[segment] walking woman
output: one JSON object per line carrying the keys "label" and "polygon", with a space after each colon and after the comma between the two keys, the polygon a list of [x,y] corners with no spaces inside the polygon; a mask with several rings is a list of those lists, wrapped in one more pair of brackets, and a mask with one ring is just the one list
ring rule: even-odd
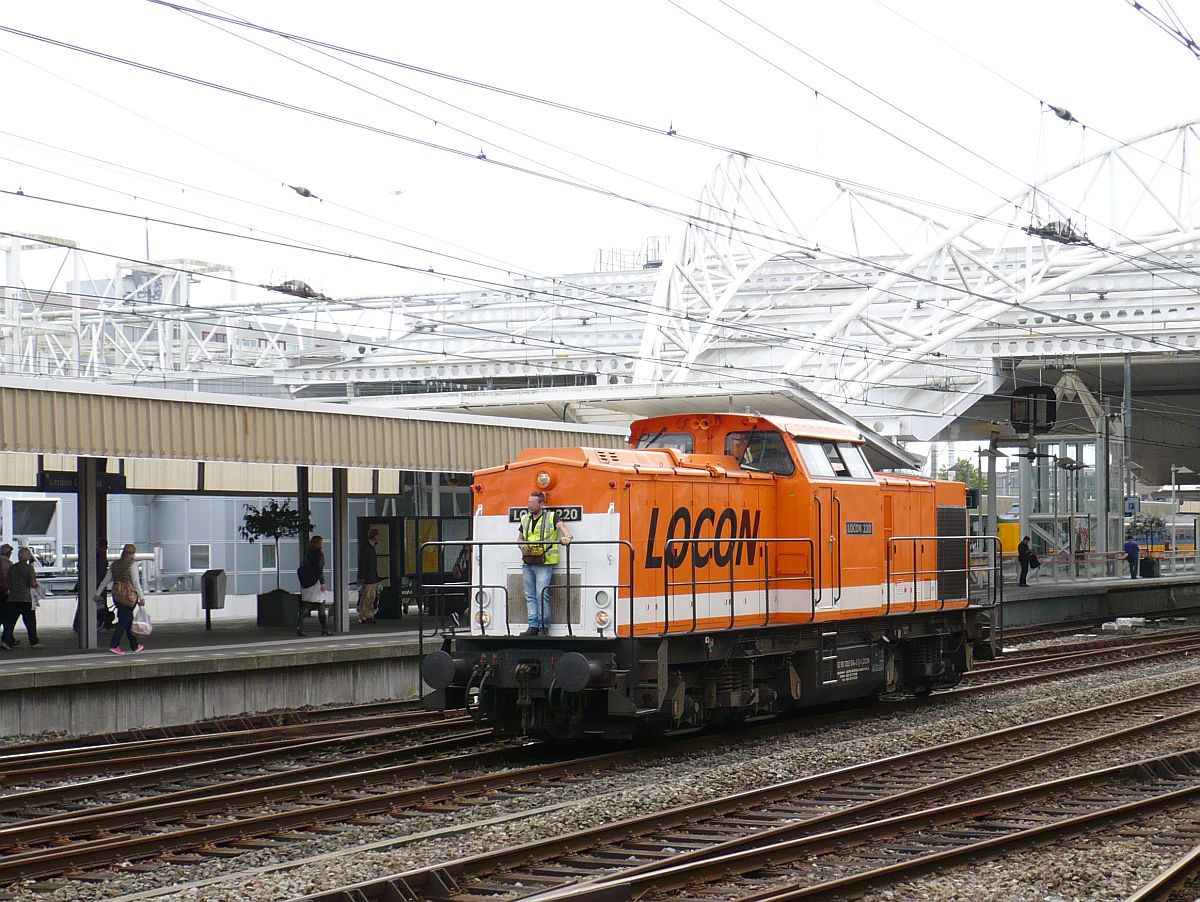
{"label": "walking woman", "polygon": [[117,621],[113,631],[109,650],[115,654],[125,654],[120,647],[121,635],[127,636],[131,654],[142,651],[144,646],[139,643],[132,630],[135,606],[145,606],[145,595],[139,579],[135,558],[137,550],[134,544],[124,544],[121,557],[112,564],[93,597],[93,602],[99,604],[105,590],[111,588],[116,607]]}
{"label": "walking woman", "polygon": [[306,550],[304,561],[298,572],[301,590],[297,621],[297,636],[303,636],[304,621],[312,609],[316,610],[321,629],[321,635],[330,636],[325,609],[326,585],[324,574],[325,560],[323,552],[323,538],[315,534],[311,539]]}
{"label": "walking woman", "polygon": [[23,620],[31,647],[39,647],[36,616],[33,593],[39,586],[32,563],[33,554],[30,548],[22,547],[18,554],[18,562],[8,569],[9,592],[3,620],[3,633],[0,639],[4,646],[10,649],[18,644],[14,636],[14,628],[18,618]]}

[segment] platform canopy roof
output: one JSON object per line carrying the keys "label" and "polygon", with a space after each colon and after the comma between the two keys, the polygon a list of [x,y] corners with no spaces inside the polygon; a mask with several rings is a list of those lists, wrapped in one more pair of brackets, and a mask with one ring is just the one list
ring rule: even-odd
{"label": "platform canopy roof", "polygon": [[547,417],[569,415],[577,421],[599,424],[625,424],[631,420],[676,414],[738,412],[815,419],[846,425],[863,435],[867,455],[875,469],[920,469],[923,458],[910,452],[834,404],[802,386],[740,380],[735,385],[719,380],[685,383],[598,385],[454,392],[437,395],[395,395],[360,399],[362,404],[376,409],[438,409],[438,403],[485,414],[543,420]]}
{"label": "platform canopy roof", "polygon": [[[264,486],[262,473],[303,466],[359,470],[360,477],[383,471],[416,470],[461,473],[495,465],[514,458],[524,447],[586,446],[611,448],[623,446],[627,429],[609,426],[586,426],[439,412],[392,411],[333,404],[125,387],[102,387],[42,379],[4,378],[0,380],[0,450],[7,459],[0,483],[11,487],[32,486],[49,457],[62,469],[74,468],[73,456],[109,458],[111,473],[115,462],[146,477],[144,486],[134,477],[130,490],[196,488],[196,466],[167,468],[166,462],[205,462],[227,491],[288,491],[276,475]],[[204,484],[198,490],[221,490],[218,486]]]}

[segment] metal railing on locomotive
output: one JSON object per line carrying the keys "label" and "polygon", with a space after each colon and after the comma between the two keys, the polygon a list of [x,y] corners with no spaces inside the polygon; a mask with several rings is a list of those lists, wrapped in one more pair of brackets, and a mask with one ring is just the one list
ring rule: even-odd
{"label": "metal railing on locomotive", "polygon": [[[540,614],[545,614],[552,590],[564,590],[568,599],[566,625],[569,637],[575,635],[570,615],[570,594],[577,589],[581,597],[585,591],[610,591],[613,608],[613,635],[619,635],[619,601],[623,594],[628,600],[628,621],[632,627],[634,613],[633,598],[634,546],[627,540],[575,540],[559,545],[565,582],[555,582],[555,575],[538,600],[541,606]],[[467,546],[471,548],[472,578],[470,582],[446,583],[428,587],[432,594],[449,589],[467,589],[469,623],[478,623],[482,634],[487,635],[491,615],[486,612],[493,602],[487,592],[493,592],[498,599],[503,599],[504,619],[504,635],[511,636],[511,625],[508,618],[509,596],[507,584],[490,584],[476,581],[473,575],[484,574],[485,553],[488,548],[512,548],[529,543],[520,541],[474,541],[452,540],[425,542],[419,548],[417,582],[422,580],[425,549],[430,548],[441,548]],[[620,555],[627,555],[626,582],[590,583],[574,580],[571,565],[571,550],[573,546],[610,546]],[[418,602],[419,646],[424,635],[421,606]],[[430,638],[447,632],[442,628],[430,634]],[[556,564],[554,573],[559,575],[560,569]],[[618,575],[622,568],[618,559]],[[599,630],[601,636],[607,627]]]}
{"label": "metal railing on locomotive", "polygon": [[[916,612],[919,602],[919,587],[922,576],[937,576],[941,574],[963,573],[964,587],[968,601],[972,601],[972,584],[982,584],[988,600],[979,606],[993,608],[993,628],[997,641],[1003,642],[1003,556],[999,537],[994,536],[958,535],[954,536],[905,536],[888,538],[885,557],[887,566],[885,614],[892,614],[893,585],[912,577],[912,612]],[[964,542],[964,568],[917,568],[917,542],[944,542]],[[895,568],[896,550],[906,545],[912,548],[913,570],[899,570]],[[991,561],[985,567],[973,566],[972,562],[982,559]],[[946,598],[938,598],[939,610],[944,608]],[[986,550],[973,552],[972,545]]]}
{"label": "metal railing on locomotive", "polygon": [[[816,552],[814,539],[806,537],[767,538],[731,537],[715,538],[671,538],[665,543],[663,555],[664,589],[664,615],[662,635],[670,633],[672,587],[690,586],[692,624],[689,633],[698,629],[698,599],[700,586],[718,586],[729,591],[729,629],[735,627],[737,587],[748,584],[761,588],[749,591],[762,591],[763,627],[770,624],[770,593],[773,588],[777,590],[788,584],[807,584],[811,601],[811,621],[815,619],[816,605],[821,603],[823,592],[821,584],[821,564]],[[788,576],[772,576],[770,566],[770,549],[772,545],[799,545],[808,547],[810,562],[816,560],[816,574]],[[727,577],[704,579],[698,579],[697,553],[700,545],[713,545],[710,560],[716,557],[718,545],[728,545],[728,563],[716,565],[729,568]],[[750,549],[745,558],[760,550],[764,575],[736,578],[735,565],[744,557],[740,552],[735,554],[735,547],[740,545]],[[684,555],[691,562],[690,579],[672,580],[672,573],[682,569],[679,565],[671,565],[673,559],[681,562]],[[685,548],[679,556],[672,553],[672,546]]]}

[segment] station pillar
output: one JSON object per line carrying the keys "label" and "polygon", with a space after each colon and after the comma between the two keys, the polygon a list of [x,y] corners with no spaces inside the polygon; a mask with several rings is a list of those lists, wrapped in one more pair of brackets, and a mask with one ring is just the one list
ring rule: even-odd
{"label": "station pillar", "polygon": [[99,515],[98,490],[100,463],[96,458],[77,457],[77,543],[78,579],[76,620],[78,624],[79,648],[84,649],[95,649],[99,646],[96,623],[95,606],[92,601],[99,579],[96,564],[95,550],[101,534]]}
{"label": "station pillar", "polygon": [[296,474],[297,494],[297,508],[301,515],[301,529],[299,537],[300,545],[300,555],[299,559],[302,563],[312,534],[309,525],[311,519],[309,491],[309,470],[307,466],[298,466]]}
{"label": "station pillar", "polygon": [[332,468],[332,502],[333,562],[332,574],[333,584],[333,632],[348,633],[350,624],[349,609],[349,527],[348,504],[348,470],[344,468]]}
{"label": "station pillar", "polygon": [[1032,483],[1033,477],[1033,462],[1023,453],[1018,457],[1019,475],[1019,484],[1018,488],[1019,502],[1019,519],[1020,539],[1031,535],[1030,531],[1033,497]]}
{"label": "station pillar", "polygon": [[996,480],[997,476],[997,460],[998,452],[994,436],[990,442],[986,455],[988,460],[987,469],[987,488],[986,515],[984,535],[991,536],[998,536],[998,489]]}

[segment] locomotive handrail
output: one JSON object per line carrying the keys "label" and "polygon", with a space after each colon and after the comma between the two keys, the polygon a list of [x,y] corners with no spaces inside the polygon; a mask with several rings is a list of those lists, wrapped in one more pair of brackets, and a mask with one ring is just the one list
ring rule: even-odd
{"label": "locomotive handrail", "polygon": [[[823,571],[822,556],[818,550],[815,556],[816,581],[815,597],[813,603],[813,617],[815,620],[815,606],[823,603]],[[816,534],[820,536],[823,519],[823,507],[819,493],[814,493],[813,498],[816,505],[817,519],[817,524]]]}
{"label": "locomotive handrail", "polygon": [[[926,574],[964,573],[968,602],[970,598],[971,574],[980,568],[972,568],[971,542],[979,542],[991,547],[991,565],[982,569],[988,574],[993,606],[1002,611],[1002,580],[1000,539],[994,536],[964,535],[935,535],[931,536],[888,536],[885,557],[887,566],[885,615],[891,613],[894,577],[907,577],[911,571],[896,571],[893,567],[894,549],[900,547],[898,543],[910,543],[913,548],[913,602],[912,613],[917,611],[919,603],[919,578]],[[967,545],[965,557],[966,566],[962,568],[922,568],[917,565],[916,543],[928,541],[964,541]],[[944,609],[946,598],[939,598],[939,609]]]}
{"label": "locomotive handrail", "polygon": [[[843,590],[842,579],[842,509],[839,495],[833,494],[832,498],[834,508],[836,512],[836,526],[832,531],[836,553],[836,592],[832,598],[835,605],[840,602]],[[831,521],[831,526],[835,525]]]}
{"label": "locomotive handrail", "polygon": [[[570,596],[572,589],[579,589],[581,594],[581,617],[583,592],[587,589],[607,589],[612,591],[613,619],[612,628],[615,636],[619,636],[619,607],[621,590],[628,591],[628,612],[631,637],[633,633],[634,601],[633,581],[636,552],[632,542],[623,539],[607,540],[574,539],[561,545],[566,555],[563,562],[566,575],[566,583],[551,582],[545,589],[539,601],[543,614],[551,589],[566,589],[567,597],[567,609],[566,624],[569,635],[574,636],[570,613]],[[466,586],[468,590],[468,613],[475,607],[475,616],[468,621],[478,623],[482,634],[487,635],[488,629],[485,614],[488,600],[480,590],[495,590],[503,594],[505,635],[512,636],[511,625],[508,615],[509,594],[507,585],[476,582],[483,575],[485,549],[491,547],[515,547],[529,543],[518,540],[499,540],[479,541],[467,539],[430,541],[421,544],[418,551],[417,581],[423,580],[425,549],[432,548],[469,546],[473,551],[472,579],[466,583],[445,583],[437,588]],[[599,583],[573,582],[570,566],[572,545],[596,546],[601,545],[618,546],[628,553],[627,582]],[[419,649],[423,655],[423,611],[418,603]],[[618,576],[621,570],[618,560]]]}
{"label": "locomotive handrail", "polygon": [[[762,587],[764,594],[764,627],[770,623],[770,593],[773,582],[805,582],[809,584],[810,598],[816,598],[815,578],[812,574],[772,578],[770,563],[770,545],[775,544],[799,544],[809,546],[810,566],[817,556],[815,541],[809,537],[787,537],[773,538],[751,537],[715,537],[671,538],[666,541],[663,554],[664,592],[664,617],[661,635],[670,635],[672,587],[683,585],[681,581],[672,581],[672,572],[678,570],[679,566],[671,566],[673,546],[697,546],[704,543],[712,543],[714,552],[719,543],[729,543],[729,560],[727,565],[716,565],[728,568],[728,578],[698,579],[695,549],[688,555],[691,562],[690,592],[692,600],[692,625],[688,633],[694,633],[698,628],[698,586],[728,585],[730,595],[730,630],[735,626],[737,585],[748,583]],[[733,551],[735,544],[762,544],[763,577],[736,577],[734,568],[738,557]],[[815,600],[811,604],[810,622],[816,619]]]}

